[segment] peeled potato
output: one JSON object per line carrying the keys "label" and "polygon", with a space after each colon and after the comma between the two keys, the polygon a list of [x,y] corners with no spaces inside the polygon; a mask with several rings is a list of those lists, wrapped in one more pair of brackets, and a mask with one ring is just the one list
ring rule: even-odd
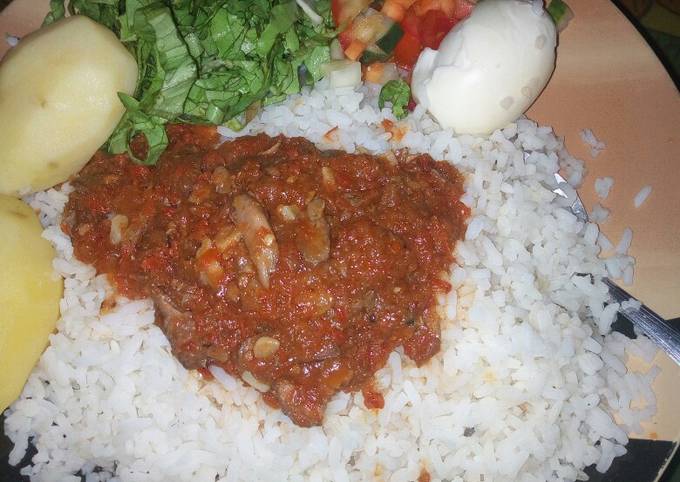
{"label": "peeled potato", "polygon": [[62,295],[63,281],[53,273],[52,263],[55,253],[49,242],[41,237],[42,228],[36,215],[30,207],[20,200],[0,194],[0,269],[2,273],[0,277],[0,413],[18,397],[32,369],[38,360],[48,341],[48,336],[54,329],[59,313],[59,302]]}
{"label": "peeled potato", "polygon": [[134,93],[137,77],[137,66],[135,60],[110,30],[85,17],[71,16],[41,29],[22,39],[17,47],[9,52],[0,65],[0,180],[0,193],[15,195],[21,192],[42,190],[64,181],[82,167],[111,134],[124,112],[124,108],[116,92]]}

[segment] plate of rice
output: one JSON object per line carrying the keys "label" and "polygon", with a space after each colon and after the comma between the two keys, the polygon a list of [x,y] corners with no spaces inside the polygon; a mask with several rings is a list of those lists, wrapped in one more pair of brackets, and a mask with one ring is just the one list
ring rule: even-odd
{"label": "plate of rice", "polygon": [[[333,89],[325,79],[259,111],[241,131],[218,128],[226,139],[262,133],[306,138],[321,148],[378,154],[403,149],[452,163],[465,177],[464,203],[471,209],[464,237],[458,242],[448,280],[453,289],[437,300],[442,314],[440,352],[419,367],[398,348],[375,375],[375,386],[385,396],[382,410],[366,409],[362,392],[338,392],[328,404],[322,425],[304,429],[265,403],[256,390],[221,372],[212,381],[184,367],[172,356],[170,343],[156,324],[152,301],[116,299],[115,308],[101,307],[112,295],[108,279],[74,257],[72,241],[61,229],[62,213],[73,188],[67,183],[23,198],[39,213],[44,236],[56,249],[54,268],[65,280],[57,329],[19,397],[4,413],[0,480],[71,481],[365,481],[490,481],[659,480],[680,439],[678,366],[644,336],[629,337],[618,330],[617,311],[626,307],[610,301],[602,277],[612,278],[666,319],[680,317],[680,193],[675,163],[680,156],[680,97],[660,62],[621,12],[612,3],[571,0],[574,19],[560,36],[556,69],[549,85],[525,116],[486,137],[459,135],[443,128],[419,105],[402,120],[378,104],[379,89],[369,83]],[[47,1],[14,0],[0,15],[0,31],[13,40],[39,27],[48,8]],[[580,222],[551,189],[557,171],[581,194],[592,222]]]}

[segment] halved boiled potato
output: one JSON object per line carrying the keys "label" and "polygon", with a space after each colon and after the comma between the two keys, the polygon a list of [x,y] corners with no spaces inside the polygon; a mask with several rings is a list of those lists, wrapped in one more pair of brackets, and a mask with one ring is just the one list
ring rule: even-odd
{"label": "halved boiled potato", "polygon": [[0,272],[0,377],[0,413],[18,397],[31,371],[47,344],[49,335],[54,329],[59,313],[59,302],[62,295],[63,281],[53,273],[52,263],[55,253],[49,242],[41,237],[42,228],[36,215],[30,207],[20,200],[0,194]]}
{"label": "halved boiled potato", "polygon": [[64,181],[82,167],[111,134],[124,112],[124,107],[117,96],[117,92],[134,93],[137,77],[137,66],[133,57],[110,30],[85,17],[71,16],[41,29],[24,38],[0,63],[0,178],[0,193],[16,195],[21,192],[42,190]]}

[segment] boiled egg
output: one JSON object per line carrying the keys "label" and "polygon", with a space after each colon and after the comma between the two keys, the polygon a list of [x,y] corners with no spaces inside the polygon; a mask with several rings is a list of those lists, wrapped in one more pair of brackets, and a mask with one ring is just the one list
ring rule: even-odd
{"label": "boiled egg", "polygon": [[443,127],[452,129],[459,134],[485,135],[514,121],[527,110],[545,87],[555,67],[556,31],[554,23],[540,2],[528,0],[481,0],[467,19],[457,24],[444,38],[438,50],[426,49],[422,52],[413,71],[412,90],[415,100],[424,105]]}

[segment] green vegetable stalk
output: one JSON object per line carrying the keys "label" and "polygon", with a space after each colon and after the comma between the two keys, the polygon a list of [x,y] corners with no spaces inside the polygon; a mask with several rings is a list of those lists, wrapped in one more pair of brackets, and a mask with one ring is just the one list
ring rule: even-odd
{"label": "green vegetable stalk", "polygon": [[408,105],[411,93],[409,85],[404,80],[391,80],[385,83],[380,92],[378,102],[379,108],[383,108],[386,102],[391,102],[392,106],[392,111],[397,119],[402,119],[406,117],[408,113]]}
{"label": "green vegetable stalk", "polygon": [[568,5],[562,0],[552,0],[547,7],[547,11],[555,23],[558,31],[562,31],[567,25],[570,20],[574,18],[574,14]]}
{"label": "green vegetable stalk", "polygon": [[169,143],[163,126],[171,122],[225,125],[238,129],[245,124],[245,112],[251,105],[264,105],[284,99],[289,94],[299,92],[301,84],[299,73],[302,68],[314,82],[322,76],[320,67],[330,59],[329,44],[334,35],[329,0],[316,0],[313,8],[325,21],[320,25],[315,25],[293,0],[50,0],[51,9],[45,20],[45,24],[58,20],[68,13],[85,15],[111,29],[135,56],[140,70],[135,97],[120,95],[126,112],[106,145],[111,153],[127,152],[133,156],[129,146],[132,138],[139,134],[146,136],[148,151],[146,158],[136,161],[154,165]]}

